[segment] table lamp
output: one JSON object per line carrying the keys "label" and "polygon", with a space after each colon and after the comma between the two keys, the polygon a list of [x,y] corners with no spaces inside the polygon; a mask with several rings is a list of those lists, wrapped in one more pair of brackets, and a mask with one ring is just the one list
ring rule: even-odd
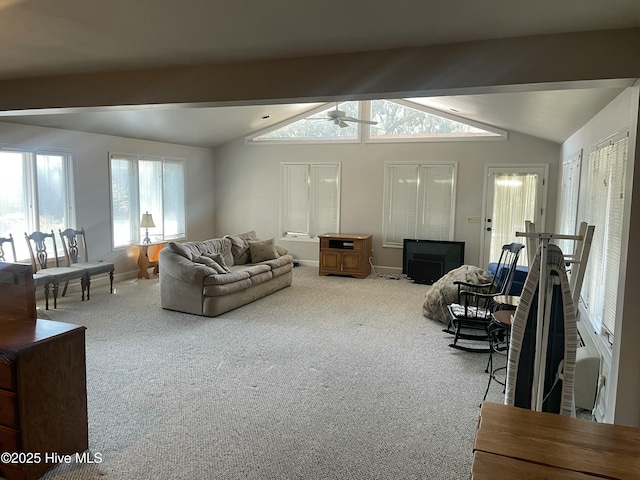
{"label": "table lamp", "polygon": [[153,220],[152,216],[147,210],[147,212],[143,214],[141,220],[140,227],[146,229],[145,238],[143,239],[143,243],[149,244],[151,240],[150,239],[148,233],[149,235],[148,229],[150,228],[154,228],[155,224]]}

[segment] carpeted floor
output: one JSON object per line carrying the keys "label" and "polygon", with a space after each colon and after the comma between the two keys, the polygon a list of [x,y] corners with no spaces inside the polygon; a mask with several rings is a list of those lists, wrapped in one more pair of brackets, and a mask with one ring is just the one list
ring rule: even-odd
{"label": "carpeted floor", "polygon": [[[484,372],[487,356],[449,349],[450,337],[441,331],[443,325],[423,318],[421,308],[426,287],[403,280],[391,280],[372,276],[363,280],[346,277],[319,277],[314,267],[296,267],[292,287],[216,318],[199,317],[160,309],[158,279],[117,282],[115,295],[110,295],[106,286],[93,287],[91,301],[81,302],[74,295],[61,299],[58,309],[46,312],[50,319],[86,325],[90,450],[102,456],[102,463],[59,465],[44,477],[49,480],[130,479],[468,479],[480,405],[488,377]],[[501,402],[502,387],[494,383],[487,399]]]}

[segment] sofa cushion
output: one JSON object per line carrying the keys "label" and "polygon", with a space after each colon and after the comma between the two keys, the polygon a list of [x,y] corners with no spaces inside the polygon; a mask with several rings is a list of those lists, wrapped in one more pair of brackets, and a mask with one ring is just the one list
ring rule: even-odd
{"label": "sofa cushion", "polygon": [[253,263],[257,263],[278,258],[278,254],[275,247],[275,240],[276,239],[272,238],[267,240],[261,241],[248,241],[251,256],[251,260]]}
{"label": "sofa cushion", "polygon": [[[252,286],[252,282],[251,278],[245,278],[245,279],[226,284],[215,284],[205,285],[203,289],[203,295],[206,297],[217,297],[227,295],[236,292],[244,291]],[[234,274],[229,274],[227,275],[222,275],[222,277],[227,277]]]}
{"label": "sofa cushion", "polygon": [[278,254],[278,256],[283,256],[288,254],[288,250],[285,248],[279,245],[276,245],[276,250]]}
{"label": "sofa cushion", "polygon": [[222,254],[220,253],[208,253],[206,252],[202,254],[206,258],[217,264],[220,269],[222,270],[217,273],[229,273],[230,271]]}
{"label": "sofa cushion", "polygon": [[[245,271],[235,271],[225,274],[219,274],[211,275],[203,279],[203,283],[206,287],[206,285],[215,285],[230,284],[235,282],[239,282],[250,278],[250,274]],[[251,283],[249,280],[249,286]]]}
{"label": "sofa cushion", "polygon": [[178,254],[189,260],[192,260],[192,252],[186,247],[183,244],[174,242],[169,242],[168,245],[169,249]]}
{"label": "sofa cushion", "polygon": [[[193,262],[202,264],[214,269],[217,274],[224,274],[229,273],[229,269],[219,263],[213,256],[217,256],[221,258],[220,254],[203,254],[202,256],[198,256],[193,258]],[[212,257],[208,256],[211,255]]]}
{"label": "sofa cushion", "polygon": [[264,264],[251,264],[234,266],[231,272],[244,272],[248,273],[251,277],[265,272],[269,272],[272,268],[268,265],[263,263]]}
{"label": "sofa cushion", "polygon": [[279,258],[264,261],[262,264],[268,265],[272,270],[293,262],[293,257],[290,255],[285,255],[281,256],[277,257]]}

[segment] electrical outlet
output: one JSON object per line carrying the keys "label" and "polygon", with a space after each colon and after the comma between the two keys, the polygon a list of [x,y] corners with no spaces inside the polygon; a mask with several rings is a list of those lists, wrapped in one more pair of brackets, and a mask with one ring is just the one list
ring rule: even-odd
{"label": "electrical outlet", "polygon": [[480,217],[478,216],[468,216],[467,218],[467,222],[470,223],[479,223],[480,221]]}

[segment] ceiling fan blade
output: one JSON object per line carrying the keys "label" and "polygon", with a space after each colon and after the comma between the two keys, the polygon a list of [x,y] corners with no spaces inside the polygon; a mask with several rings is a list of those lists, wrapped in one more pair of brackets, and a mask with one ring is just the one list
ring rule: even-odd
{"label": "ceiling fan blade", "polygon": [[343,120],[349,121],[357,123],[373,125],[377,125],[378,122],[375,121],[363,120],[352,117],[343,117]]}
{"label": "ceiling fan blade", "polygon": [[338,119],[337,121],[339,126],[342,128],[348,127],[349,125],[342,119]]}

